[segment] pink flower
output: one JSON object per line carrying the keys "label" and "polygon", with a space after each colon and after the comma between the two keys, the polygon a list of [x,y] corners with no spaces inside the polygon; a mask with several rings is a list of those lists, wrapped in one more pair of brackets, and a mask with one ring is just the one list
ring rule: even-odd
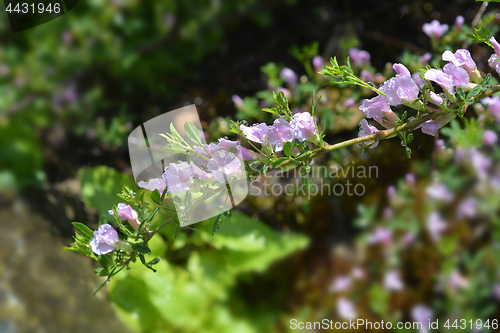
{"label": "pink flower", "polygon": [[438,20],[434,20],[430,23],[427,23],[423,24],[422,29],[423,31],[428,37],[433,38],[439,38],[448,31],[448,25],[444,24],[442,26]]}
{"label": "pink flower", "polygon": [[375,79],[374,78],[373,74],[367,70],[362,70],[360,74],[360,77],[363,81],[368,82],[374,82]]}
{"label": "pink flower", "polygon": [[364,279],[365,277],[365,272],[362,268],[358,267],[356,267],[352,269],[351,274],[354,279]]}
{"label": "pink flower", "polygon": [[411,232],[408,232],[403,236],[402,241],[402,245],[404,246],[408,246],[412,244],[415,240],[416,236],[415,234]]}
{"label": "pink flower", "polygon": [[456,87],[460,87],[464,88],[468,87],[469,81],[469,76],[466,70],[453,64],[449,63],[450,64],[446,64],[443,68],[444,73],[445,73],[451,76],[452,78],[453,85]]}
{"label": "pink flower", "polygon": [[411,316],[416,322],[420,322],[425,331],[427,331],[428,330],[424,329],[428,327],[429,319],[430,321],[433,317],[433,313],[431,309],[423,305],[418,305],[414,307],[413,308],[411,312]]}
{"label": "pink flower", "polygon": [[356,315],[355,309],[353,303],[348,300],[344,298],[339,298],[337,302],[337,311],[340,318],[345,319],[352,319],[356,318],[357,314]]}
{"label": "pink flower", "polygon": [[156,190],[157,189],[162,195],[167,185],[164,179],[162,178],[153,178],[155,179],[150,179],[147,183],[141,180],[138,184],[139,187],[142,188],[152,191]]}
{"label": "pink flower", "polygon": [[487,112],[488,112],[496,118],[496,121],[500,121],[500,99],[498,95],[494,95],[490,97],[487,97],[481,100],[481,103],[487,105]]}
{"label": "pink flower", "polygon": [[454,199],[452,194],[444,184],[439,182],[436,182],[426,188],[426,193],[431,199],[438,200],[446,202],[450,202]]}
{"label": "pink flower", "polygon": [[351,278],[347,276],[340,276],[336,278],[331,285],[329,290],[332,292],[335,292],[344,291],[350,288],[351,282]]}
{"label": "pink flower", "polygon": [[[137,231],[140,224],[137,213],[131,206],[124,203],[119,203],[117,206],[117,210],[119,215],[119,219],[122,220],[127,219],[127,220],[132,227]],[[114,215],[113,209],[108,211],[109,215]]]}
{"label": "pink flower", "polygon": [[453,54],[450,50],[445,51],[442,55],[442,60],[450,62],[456,66],[461,67],[471,72],[476,70],[477,68],[475,63],[471,56],[470,52],[465,49],[459,49]]}
{"label": "pink flower", "polygon": [[419,88],[420,89],[424,86],[426,82],[420,77],[420,73],[418,72],[416,72],[412,74],[412,78],[415,83],[416,83]]}
{"label": "pink flower", "polygon": [[102,224],[104,225],[99,226],[98,230],[93,233],[93,237],[90,241],[90,245],[94,253],[98,255],[104,255],[111,252],[116,248],[116,243],[120,240],[116,231],[111,225],[107,224]]}
{"label": "pink flower", "polygon": [[345,100],[343,104],[343,107],[347,108],[355,105],[356,103],[356,102],[353,98],[349,98]]}
{"label": "pink flower", "polygon": [[400,277],[400,275],[398,271],[390,271],[385,274],[384,281],[384,287],[388,290],[396,291],[399,290],[403,289],[404,285]]}
{"label": "pink flower", "polygon": [[371,99],[367,99],[363,100],[362,104],[359,109],[362,110],[367,118],[372,118],[376,120],[381,120],[384,116],[388,116],[388,119],[394,119],[394,113],[391,109],[386,97],[382,95],[379,95]]}
{"label": "pink flower", "polygon": [[441,86],[441,87],[449,93],[452,94],[454,93],[453,88],[453,77],[445,73],[441,70],[435,69],[430,69],[425,72],[424,77],[426,79],[434,82]]}
{"label": "pink flower", "polygon": [[211,155],[213,156],[208,163],[207,167],[211,172],[214,179],[221,183],[224,183],[232,177],[240,174],[241,170],[241,162],[236,156],[236,155],[230,152],[222,150],[223,151],[218,151]]}
{"label": "pink flower", "polygon": [[262,123],[249,127],[248,127],[244,125],[240,125],[240,128],[248,140],[259,143],[264,144],[266,143],[266,141],[268,133],[268,128],[267,124],[263,123]]}
{"label": "pink flower", "polygon": [[438,133],[436,132],[444,125],[435,122],[434,120],[429,120],[417,126],[415,129],[421,128],[422,132],[429,135],[434,136]]}
{"label": "pink flower", "polygon": [[500,45],[493,36],[492,38],[491,36],[490,41],[494,47],[495,51],[495,53],[491,55],[488,61],[488,65],[492,68],[495,69],[500,75],[500,63],[499,59],[500,55]]}
{"label": "pink flower", "polygon": [[496,133],[494,131],[490,130],[486,130],[483,134],[482,140],[485,145],[490,146],[494,145],[497,141],[498,138]]}
{"label": "pink flower", "polygon": [[496,299],[500,301],[500,284],[496,284],[498,285],[495,285],[493,289],[493,293]]}
{"label": "pink flower", "polygon": [[290,124],[290,128],[294,138],[301,142],[308,140],[312,134],[316,131],[316,128],[314,120],[311,114],[307,112],[302,112],[294,115],[292,120]]}
{"label": "pink flower", "polygon": [[321,56],[317,55],[312,59],[312,63],[315,71],[321,71],[323,68],[323,58]]}
{"label": "pink flower", "polygon": [[437,212],[432,212],[428,218],[427,223],[427,229],[430,234],[432,239],[436,241],[440,240],[442,232],[447,228],[446,222],[442,220],[442,219]]}
{"label": "pink flower", "polygon": [[[360,130],[358,136],[358,137],[362,137],[366,136],[379,132],[379,131],[376,127],[369,125],[366,119],[362,119],[359,124]],[[369,147],[372,148],[372,149],[378,146],[379,141],[376,141]]]}
{"label": "pink flower", "polygon": [[368,236],[368,243],[373,244],[379,244],[390,245],[392,242],[392,231],[386,228],[378,227]]}
{"label": "pink flower", "polygon": [[433,103],[437,105],[441,105],[444,101],[441,97],[432,91],[430,91],[429,94],[431,99]]}
{"label": "pink flower", "polygon": [[286,68],[286,67],[282,69],[279,76],[290,86],[294,86],[297,84],[298,80],[297,75],[294,71],[289,68]]}
{"label": "pink flower", "polygon": [[235,105],[238,109],[242,109],[244,106],[244,105],[243,101],[241,97],[237,95],[233,95],[232,98],[232,100]]}
{"label": "pink flower", "polygon": [[412,79],[410,75],[397,75],[385,82],[380,89],[381,91],[385,93],[389,104],[394,106],[399,105],[403,103],[410,103],[417,99],[419,92],[419,88]]}
{"label": "pink flower", "polygon": [[192,184],[193,178],[193,171],[191,165],[185,162],[179,162],[177,163],[170,163],[165,172],[163,176],[166,182],[170,193],[181,193],[189,190]]}
{"label": "pink flower", "polygon": [[451,274],[448,281],[448,285],[451,289],[455,291],[457,289],[463,289],[467,288],[469,283],[467,279],[462,276],[457,270],[454,270]]}
{"label": "pink flower", "polygon": [[460,16],[457,16],[454,23],[454,27],[458,29],[461,29],[464,23],[464,19],[465,20],[463,16],[459,15]]}
{"label": "pink flower", "polygon": [[356,49],[358,48],[351,48],[348,52],[350,59],[354,64],[355,66],[359,66],[364,64],[368,64],[370,60],[370,55],[367,51]]}
{"label": "pink flower", "polygon": [[410,186],[415,186],[416,182],[415,177],[413,173],[409,173],[407,174],[406,174],[405,178],[405,182]]}
{"label": "pink flower", "polygon": [[409,76],[411,75],[410,72],[403,64],[399,63],[395,63],[394,65],[393,63],[393,68],[397,74],[398,75],[405,75]]}
{"label": "pink flower", "polygon": [[457,219],[470,218],[474,217],[476,214],[476,207],[477,201],[473,198],[469,198],[460,202],[460,203],[457,209]]}

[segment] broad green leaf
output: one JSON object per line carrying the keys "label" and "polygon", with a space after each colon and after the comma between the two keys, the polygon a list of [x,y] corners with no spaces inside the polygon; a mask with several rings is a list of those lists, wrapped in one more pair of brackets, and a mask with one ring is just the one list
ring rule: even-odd
{"label": "broad green leaf", "polygon": [[92,237],[93,239],[93,233],[94,231],[85,225],[79,222],[72,222],[72,223],[75,228],[85,239],[90,240]]}

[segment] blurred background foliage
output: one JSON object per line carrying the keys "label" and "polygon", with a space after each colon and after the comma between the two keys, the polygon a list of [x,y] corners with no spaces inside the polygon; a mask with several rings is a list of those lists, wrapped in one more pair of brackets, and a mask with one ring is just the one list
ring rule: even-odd
{"label": "blurred background foliage", "polygon": [[[464,35],[481,5],[470,0],[436,1],[411,0],[381,1],[210,0],[163,1],[85,0],[63,17],[32,29],[12,34],[5,14],[0,21],[0,176],[2,225],[0,295],[0,331],[5,332],[227,332],[288,332],[290,318],[306,321],[347,318],[344,299],[351,303],[358,317],[373,320],[412,320],[412,308],[423,303],[439,318],[499,318],[498,302],[492,289],[499,282],[498,179],[499,147],[483,147],[482,135],[486,129],[498,132],[497,122],[479,106],[466,116],[484,115],[484,121],[458,121],[443,131],[445,141],[436,145],[434,138],[416,132],[410,161],[397,140],[384,142],[376,149],[363,152],[356,146],[315,159],[316,166],[378,166],[379,177],[356,179],[349,174],[326,179],[331,184],[362,183],[368,191],[362,197],[326,195],[250,196],[230,218],[224,219],[216,236],[212,236],[213,220],[197,224],[178,233],[167,226],[152,244],[152,257],[162,256],[156,274],[139,265],[115,278],[105,292],[90,296],[101,282],[86,259],[58,249],[71,242],[72,221],[81,221],[96,229],[98,218],[120,200],[116,195],[124,184],[135,189],[125,140],[132,129],[151,118],[185,105],[196,103],[208,142],[229,134],[229,119],[271,122],[272,116],[258,110],[270,105],[271,89],[288,88],[292,107],[309,111],[313,92],[323,96],[318,117],[330,144],[356,136],[360,100],[371,96],[366,90],[327,86],[311,65],[311,59],[318,54],[326,61],[333,55],[343,60],[353,46],[370,52],[371,61],[354,67],[359,74],[366,69],[376,83],[392,76],[391,62],[401,61],[413,72],[426,65],[418,58],[431,51],[430,65],[439,63],[442,50],[461,48]],[[421,31],[422,24],[437,19],[450,26],[450,33],[434,44]],[[429,218],[448,221],[448,230],[437,240],[428,235]],[[479,23],[498,31],[497,6],[491,4]],[[475,44],[469,48],[483,72],[491,50]],[[398,289],[384,283],[386,273],[398,270],[405,287]],[[292,88],[279,74],[285,66],[298,74],[298,85]],[[462,203],[474,201],[474,213],[459,214]],[[464,29],[451,29],[457,15],[465,16]],[[30,273],[29,266],[46,268],[45,274]],[[490,160],[489,168],[481,168],[481,156]],[[232,95],[242,96],[242,104],[234,104]],[[444,185],[452,198],[448,200],[440,185]],[[278,182],[290,182],[300,177],[291,176]],[[46,306],[52,306],[55,314],[43,312]],[[442,191],[433,196],[435,183]],[[309,177],[309,187],[319,180]]]}

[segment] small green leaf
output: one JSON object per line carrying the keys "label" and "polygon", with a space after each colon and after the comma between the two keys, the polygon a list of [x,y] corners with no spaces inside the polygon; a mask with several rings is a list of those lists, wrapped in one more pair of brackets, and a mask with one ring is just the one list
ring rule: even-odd
{"label": "small green leaf", "polygon": [[289,159],[287,157],[283,157],[281,158],[280,158],[270,164],[270,168],[273,169],[280,164],[285,161]]}
{"label": "small green leaf", "polygon": [[107,276],[108,274],[106,270],[102,268],[98,268],[94,270],[95,275],[103,277],[101,276]]}
{"label": "small green leaf", "polygon": [[292,160],[290,163],[285,166],[281,168],[280,169],[281,172],[286,172],[290,170],[295,169],[301,163],[298,161]]}
{"label": "small green leaf", "polygon": [[147,254],[151,254],[151,251],[149,247],[145,245],[141,244],[133,244],[133,248],[139,252],[142,253]]}
{"label": "small green leaf", "polygon": [[284,145],[283,153],[289,158],[290,158],[293,147],[293,146],[292,142],[286,142]]}
{"label": "small green leaf", "polygon": [[150,266],[158,264],[161,260],[161,257],[157,257],[148,263],[146,264]]}
{"label": "small green leaf", "polygon": [[202,144],[200,137],[199,131],[197,127],[192,123],[188,121],[186,121],[184,125],[184,127],[187,137],[192,141],[200,145]]}
{"label": "small green leaf", "polygon": [[155,189],[151,194],[151,198],[155,204],[161,205],[161,195],[158,189]]}

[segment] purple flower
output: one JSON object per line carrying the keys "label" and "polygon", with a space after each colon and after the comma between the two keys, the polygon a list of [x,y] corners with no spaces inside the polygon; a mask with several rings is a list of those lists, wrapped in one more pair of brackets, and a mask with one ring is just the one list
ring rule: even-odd
{"label": "purple flower", "polygon": [[483,104],[487,105],[487,111],[492,115],[495,117],[497,122],[500,121],[500,99],[498,95],[494,95],[491,97],[487,97],[481,100]]}
{"label": "purple flower", "polygon": [[416,237],[416,235],[415,234],[411,232],[408,232],[403,236],[402,241],[403,246],[407,246],[411,245],[414,241]]}
{"label": "purple flower", "polygon": [[192,162],[190,162],[190,164],[193,174],[193,176],[195,176],[200,179],[205,179],[210,177],[210,174],[205,171],[201,168]]}
{"label": "purple flower", "polygon": [[451,76],[453,80],[453,85],[457,87],[461,87],[464,88],[468,87],[469,81],[469,76],[466,70],[451,63],[447,64],[443,67],[444,74],[445,73]]}
{"label": "purple flower", "polygon": [[93,237],[90,241],[90,245],[94,253],[98,255],[104,255],[111,252],[116,248],[116,243],[120,240],[116,231],[111,225],[107,224],[102,224],[104,225],[99,226],[98,230],[93,233]]}
{"label": "purple flower", "polygon": [[411,316],[416,322],[420,322],[425,331],[428,331],[424,328],[427,328],[429,322],[432,318],[433,317],[433,313],[431,309],[423,305],[418,305],[414,307],[413,308],[411,312]]}
{"label": "purple flower", "polygon": [[432,55],[430,53],[426,53],[418,58],[418,62],[423,63],[427,63],[432,59]]}
{"label": "purple flower", "polygon": [[347,108],[352,106],[356,104],[355,100],[353,98],[349,98],[345,100],[343,104],[343,107]]}
{"label": "purple flower", "polygon": [[345,319],[353,319],[357,317],[353,303],[348,300],[344,298],[339,298],[337,302],[337,311],[340,318]]}
{"label": "purple flower", "polygon": [[465,20],[463,16],[459,15],[458,15],[455,20],[454,25],[455,28],[460,29],[461,29],[464,23],[464,19]]}
{"label": "purple flower", "polygon": [[442,55],[442,60],[450,62],[456,66],[462,67],[468,71],[475,71],[477,68],[475,63],[471,56],[470,52],[468,50],[464,49],[459,49],[454,54],[450,51],[449,50],[445,51]]}
{"label": "purple flower", "polygon": [[240,128],[248,140],[259,143],[264,144],[266,143],[266,141],[268,133],[268,128],[267,124],[263,123],[262,123],[249,127],[248,127],[244,125],[240,125]]}
{"label": "purple flower", "polygon": [[232,98],[232,100],[235,105],[238,109],[242,109],[244,106],[243,101],[241,97],[237,95],[233,95]]}
{"label": "purple flower", "polygon": [[442,219],[437,212],[432,212],[428,218],[426,226],[429,233],[430,233],[431,237],[434,241],[438,241],[441,237],[442,232],[447,228],[446,222],[442,220]]}
{"label": "purple flower", "polygon": [[384,287],[388,290],[396,291],[399,290],[403,289],[404,285],[400,277],[400,275],[398,271],[390,271],[385,274],[384,279]]}
{"label": "purple flower", "polygon": [[236,175],[240,174],[241,170],[241,162],[236,156],[236,155],[230,152],[222,150],[214,153],[212,159],[208,163],[207,167],[211,172],[214,179],[221,183],[223,183],[227,180]]}
{"label": "purple flower", "polygon": [[290,86],[294,86],[297,84],[298,80],[296,73],[292,70],[286,67],[282,69],[280,73],[280,77],[285,80],[286,83]]}
{"label": "purple flower", "polygon": [[365,277],[365,273],[363,269],[359,267],[356,267],[352,269],[351,274],[353,278],[358,279],[363,279]]}
{"label": "purple flower", "polygon": [[448,93],[453,94],[453,78],[449,75],[445,73],[441,70],[434,69],[430,69],[425,72],[424,77],[426,79],[434,82],[441,86],[442,88],[448,92]]}
{"label": "purple flower", "polygon": [[362,70],[360,74],[360,77],[363,81],[368,82],[374,82],[374,77],[372,73],[367,70]]}
{"label": "purple flower", "polygon": [[391,244],[392,242],[392,231],[386,228],[378,227],[368,236],[368,243],[371,244],[383,244],[387,246]]}
{"label": "purple flower", "polygon": [[386,219],[392,219],[394,216],[394,212],[390,207],[386,207],[385,209],[384,207],[383,214],[383,218]]}
{"label": "purple flower", "polygon": [[493,36],[492,38],[491,36],[490,41],[493,45],[495,50],[495,53],[491,55],[488,61],[488,65],[492,68],[495,69],[498,74],[500,74],[500,60],[499,62],[500,55],[500,45]]}
{"label": "purple flower", "polygon": [[335,279],[331,285],[329,290],[332,292],[344,291],[350,288],[351,282],[351,278],[348,276],[340,276]]}
{"label": "purple flower", "polygon": [[395,187],[391,185],[387,189],[387,195],[390,200],[394,200],[396,197],[397,196]]}
{"label": "purple flower", "polygon": [[434,104],[439,105],[441,105],[444,101],[441,97],[432,91],[430,91],[429,94],[430,98]]}
{"label": "purple flower", "polygon": [[410,186],[415,186],[416,182],[415,177],[413,173],[409,173],[407,174],[406,174],[405,178],[405,182]]}
{"label": "purple flower", "polygon": [[444,201],[445,202],[450,202],[454,199],[452,194],[444,184],[439,182],[436,182],[426,188],[426,193],[431,199]]}
{"label": "purple flower", "polygon": [[365,99],[359,109],[362,110],[367,118],[372,118],[376,120],[381,120],[384,116],[388,115],[392,118],[393,111],[391,109],[386,97],[382,95],[379,95],[371,99]]}
{"label": "purple flower", "polygon": [[170,163],[165,172],[163,176],[166,182],[170,193],[181,193],[189,190],[192,184],[193,178],[193,171],[191,165],[185,162],[179,162],[177,163]]}
{"label": "purple flower", "polygon": [[435,145],[437,149],[445,149],[446,147],[445,148],[445,143],[443,139],[440,139],[436,141]]}
{"label": "purple flower", "polygon": [[433,120],[429,120],[417,126],[415,129],[421,128],[422,132],[429,135],[434,136],[435,136],[437,132],[443,125],[439,123],[437,123]]}
{"label": "purple flower", "polygon": [[152,191],[156,190],[156,189],[162,194],[166,187],[167,186],[165,180],[162,178],[153,178],[155,179],[150,179],[147,183],[141,180],[138,184],[139,187],[142,188]]}
{"label": "purple flower", "polygon": [[291,94],[289,90],[285,88],[280,87],[280,88],[277,89],[276,92],[283,92],[283,93],[286,98],[290,98],[291,96]]}
{"label": "purple flower", "polygon": [[314,120],[311,114],[307,112],[302,112],[294,115],[292,120],[290,124],[291,133],[293,134],[293,137],[301,142],[308,140],[312,133],[315,132],[316,128]]}
{"label": "purple flower", "polygon": [[[379,132],[379,131],[376,127],[369,125],[366,119],[362,119],[359,124],[360,131],[359,132],[358,137],[362,137],[366,136]],[[378,146],[379,142],[377,140],[376,142],[372,141],[373,142],[375,142],[369,147],[372,148],[372,149]]]}
{"label": "purple flower", "polygon": [[[122,220],[127,219],[127,220],[132,227],[137,231],[139,226],[140,226],[140,223],[138,219],[138,215],[136,211],[129,205],[124,203],[119,203],[117,206],[117,210],[119,215],[119,219]],[[109,215],[114,215],[113,209],[108,211]]]}
{"label": "purple flower", "polygon": [[420,90],[423,86],[424,86],[426,82],[420,77],[420,73],[418,72],[414,73],[413,72],[412,77],[413,81],[416,83]]}
{"label": "purple flower", "polygon": [[312,59],[312,63],[315,70],[315,71],[319,71],[322,70],[323,66],[323,58],[321,56],[317,55]]}
{"label": "purple flower", "polygon": [[496,133],[494,131],[490,130],[486,130],[483,134],[482,140],[485,145],[490,146],[494,145],[497,141],[498,138]]}
{"label": "purple flower", "polygon": [[474,217],[476,214],[476,207],[477,201],[473,198],[469,198],[460,202],[457,209],[457,219],[470,218]]}
{"label": "purple flower", "polygon": [[469,283],[467,279],[462,276],[457,270],[454,270],[450,275],[449,279],[448,280],[448,286],[453,290],[459,289],[463,289],[467,288]]}
{"label": "purple flower", "polygon": [[273,126],[268,126],[268,138],[270,145],[274,148],[276,152],[282,151],[284,147],[284,143],[288,141],[293,141],[293,135],[291,131],[291,125],[286,120],[282,118],[277,118],[274,122]]}
{"label": "purple flower", "polygon": [[490,168],[492,163],[490,159],[489,159],[481,153],[476,149],[475,148],[471,148],[468,153],[471,163],[475,170],[478,177],[483,180],[487,178],[487,172]]}
{"label": "purple flower", "polygon": [[410,75],[398,75],[390,79],[383,84],[380,90],[385,93],[389,104],[394,106],[399,105],[403,103],[410,103],[417,99],[419,92],[419,88],[412,79]]}
{"label": "purple flower", "polygon": [[367,51],[356,49],[358,48],[351,48],[348,52],[351,61],[353,61],[354,65],[358,66],[369,63],[370,59],[370,55]]}
{"label": "purple flower", "polygon": [[405,75],[409,76],[411,75],[410,72],[403,64],[399,63],[395,63],[394,65],[393,63],[393,68],[397,74],[398,75]]}
{"label": "purple flower", "polygon": [[439,38],[448,31],[448,25],[444,24],[442,26],[438,20],[434,20],[430,23],[427,23],[423,24],[422,29],[423,31],[428,37],[433,38]]}

